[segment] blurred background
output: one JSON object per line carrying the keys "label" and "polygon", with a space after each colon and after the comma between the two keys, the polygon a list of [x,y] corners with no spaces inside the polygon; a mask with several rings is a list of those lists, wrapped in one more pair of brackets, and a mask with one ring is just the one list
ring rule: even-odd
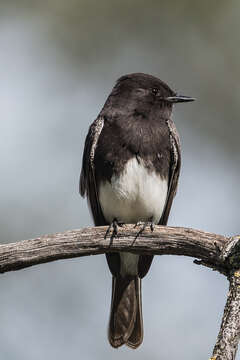
{"label": "blurred background", "polygon": [[[240,195],[239,191],[240,159],[239,153],[240,71],[239,23],[240,1],[206,0],[195,2],[188,0],[162,2],[150,0],[95,1],[89,0],[8,1],[0,0],[0,164],[1,168],[0,209],[1,243],[13,242],[42,235],[92,225],[86,202],[78,194],[78,183],[84,140],[90,124],[96,117],[117,78],[126,73],[143,72],[157,76],[182,94],[197,97],[197,102],[175,106],[174,119],[181,136],[183,152],[183,163],[178,192],[172,209],[169,225],[186,226],[226,235],[231,235],[240,233],[239,212]],[[168,256],[156,257],[151,270],[143,282],[144,343],[136,352],[127,348],[112,349],[106,338],[111,296],[111,278],[103,255],[55,262],[0,275],[0,338],[1,360],[74,359],[163,359],[170,358],[199,360],[210,357],[219,328],[228,286],[227,280],[216,272],[194,265],[191,258]]]}

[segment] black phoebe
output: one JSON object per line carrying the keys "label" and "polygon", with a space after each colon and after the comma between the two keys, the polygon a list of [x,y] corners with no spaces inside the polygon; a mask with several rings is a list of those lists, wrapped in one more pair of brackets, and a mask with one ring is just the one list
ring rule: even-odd
{"label": "black phoebe", "polygon": [[[148,223],[153,229],[153,224],[166,225],[174,196],[175,196],[179,175],[181,159],[179,136],[171,117],[173,103],[193,101],[193,98],[178,95],[159,79],[150,75],[138,73],[123,76],[118,80],[99,115],[90,127],[85,143],[80,180],[80,192],[82,196],[86,194],[94,221],[96,226],[111,225],[115,235],[118,224],[143,222],[143,230]],[[112,276],[112,295],[111,310],[108,334],[110,344],[116,348],[124,344],[136,349],[143,341],[143,330],[141,296],[141,279],[147,274],[154,256],[140,255],[125,252],[106,254],[107,260]]]}

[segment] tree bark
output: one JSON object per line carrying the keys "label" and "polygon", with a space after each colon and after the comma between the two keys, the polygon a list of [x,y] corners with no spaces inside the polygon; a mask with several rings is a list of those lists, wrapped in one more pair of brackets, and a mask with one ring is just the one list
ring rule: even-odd
{"label": "tree bark", "polygon": [[221,269],[223,264],[221,257],[221,249],[229,242],[230,238],[202,231],[186,228],[177,227],[155,226],[154,233],[147,229],[137,239],[136,236],[139,230],[132,225],[126,225],[120,229],[117,238],[104,238],[107,227],[98,227],[86,228],[48,235],[46,235],[30,240],[25,240],[14,243],[0,245],[0,273],[19,269],[56,260],[84,256],[101,254],[113,251],[128,251],[134,253],[160,255],[183,255],[201,259],[201,264]]}
{"label": "tree bark", "polygon": [[69,231],[50,235],[46,235],[30,240],[25,240],[14,243],[0,245],[0,273],[21,269],[35,265],[57,260],[76,257],[101,254],[109,252],[117,252],[126,251],[138,254],[167,255],[182,255],[196,258],[195,263],[209,267],[222,273],[228,277],[230,284],[229,292],[221,326],[217,341],[213,351],[212,360],[234,360],[236,355],[237,348],[240,336],[240,236],[230,238],[215,234],[188,228],[178,227],[156,226],[152,233],[148,228],[139,236],[137,236],[139,230],[132,225],[126,225],[118,231],[118,237],[110,237],[105,238],[107,227],[95,227]]}

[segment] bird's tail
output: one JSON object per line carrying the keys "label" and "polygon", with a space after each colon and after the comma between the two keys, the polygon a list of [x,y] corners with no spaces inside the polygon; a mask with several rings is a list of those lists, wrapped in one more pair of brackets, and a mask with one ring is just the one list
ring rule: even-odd
{"label": "bird's tail", "polygon": [[143,337],[142,305],[141,302],[141,279],[137,276],[121,278],[123,277],[113,277],[112,286],[112,295],[110,319],[109,325],[108,336],[110,344],[115,348],[125,344],[134,349],[138,347],[142,343]]}

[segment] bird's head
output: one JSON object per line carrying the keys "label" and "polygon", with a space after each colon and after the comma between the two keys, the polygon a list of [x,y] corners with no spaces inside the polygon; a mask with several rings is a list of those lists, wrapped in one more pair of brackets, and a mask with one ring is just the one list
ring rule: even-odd
{"label": "bird's head", "polygon": [[140,112],[147,113],[150,111],[155,110],[171,112],[173,104],[181,102],[187,102],[194,101],[194,98],[180,95],[175,92],[165,83],[159,79],[153,76],[141,73],[135,73],[131,74],[125,75],[118,79],[107,101],[111,107],[119,110],[123,109],[131,111],[131,110],[136,109]]}

